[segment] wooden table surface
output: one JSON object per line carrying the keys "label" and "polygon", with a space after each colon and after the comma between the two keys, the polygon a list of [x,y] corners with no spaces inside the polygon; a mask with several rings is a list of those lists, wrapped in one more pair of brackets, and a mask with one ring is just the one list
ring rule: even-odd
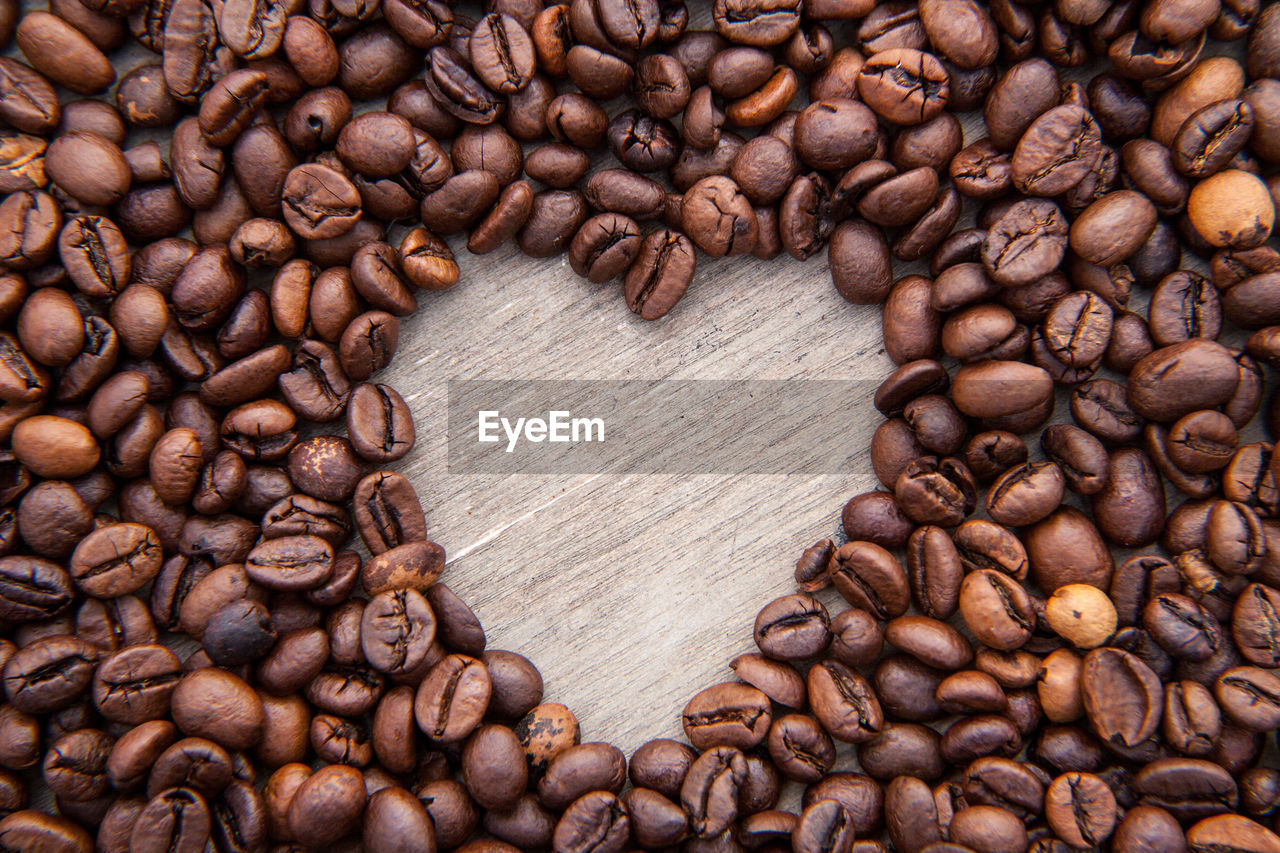
{"label": "wooden table surface", "polygon": [[[485,625],[491,647],[520,651],[542,670],[548,699],[565,703],[580,716],[584,740],[608,740],[629,752],[652,737],[679,735],[679,711],[697,688],[732,677],[728,661],[753,647],[750,631],[756,612],[767,600],[794,590],[793,565],[803,547],[838,530],[840,508],[850,495],[876,486],[865,449],[880,418],[869,402],[877,380],[893,368],[881,346],[878,309],[850,306],[833,289],[825,260],[701,259],[687,297],[663,320],[645,323],[626,309],[619,284],[594,285],[575,277],[564,260],[530,260],[510,246],[483,257],[471,256],[454,240],[463,272],[460,284],[449,292],[422,296],[419,313],[403,322],[396,361],[380,377],[404,394],[417,420],[418,445],[400,467],[419,489],[432,537],[449,555],[444,581],[470,603]],[[838,476],[698,475],[473,475],[450,473],[447,464],[447,379],[867,379],[865,399],[850,400],[847,441],[858,452],[856,467]]]}

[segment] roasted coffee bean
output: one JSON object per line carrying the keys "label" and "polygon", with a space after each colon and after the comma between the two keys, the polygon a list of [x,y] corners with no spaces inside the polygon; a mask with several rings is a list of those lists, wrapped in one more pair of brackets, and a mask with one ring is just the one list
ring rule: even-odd
{"label": "roasted coffee bean", "polygon": [[80,589],[90,595],[101,598],[114,598],[134,592],[154,579],[161,569],[162,546],[152,529],[139,524],[125,523],[102,527],[86,536],[71,555],[70,568],[73,580]]}
{"label": "roasted coffee bean", "polygon": [[719,176],[703,178],[685,193],[682,207],[683,229],[702,250],[713,257],[751,252],[758,238],[758,223],[749,202],[731,179]]}
{"label": "roasted coffee bean", "polygon": [[1063,471],[1052,461],[1025,464],[1008,470],[993,483],[987,495],[986,508],[992,519],[1002,524],[1013,526],[1026,526],[1042,520],[1058,508],[1062,501],[1066,483]]}
{"label": "roasted coffee bean", "polygon": [[432,290],[447,289],[458,281],[459,270],[451,251],[445,243],[425,228],[415,228],[406,235],[399,248],[401,268],[412,283],[421,288]]}
{"label": "roasted coffee bean", "polygon": [[755,636],[757,644],[767,656],[782,660],[800,660],[816,656],[822,652],[831,641],[830,620],[825,607],[815,599],[806,595],[796,594],[777,599],[760,611],[756,619]]}
{"label": "roasted coffee bean", "polygon": [[1111,541],[1129,548],[1153,543],[1163,530],[1166,507],[1164,491],[1158,472],[1148,456],[1138,448],[1123,448],[1111,454],[1108,465],[1107,484],[1091,498],[1099,529]]}
{"label": "roasted coffee bean", "polygon": [[835,169],[848,168],[870,157],[875,149],[875,114],[858,101],[845,98],[820,100],[807,107],[795,121],[795,153],[810,167],[822,169]]}
{"label": "roasted coffee bean", "polygon": [[713,6],[713,20],[718,33],[731,42],[756,46],[770,46],[783,43],[799,27],[800,15],[798,4],[789,0],[717,0]]}
{"label": "roasted coffee bean", "polygon": [[959,596],[959,609],[966,625],[980,641],[993,648],[1005,651],[1016,649],[1023,645],[1030,637],[1035,625],[1035,614],[1028,596],[1021,586],[1007,575],[991,569],[981,569],[967,575],[962,583]]}
{"label": "roasted coffee bean", "polygon": [[1132,748],[1137,746],[1155,733],[1161,718],[1163,689],[1159,677],[1133,655],[1113,648],[1094,649],[1086,656],[1081,677],[1085,709],[1095,730],[1104,740]]}
{"label": "roasted coffee bean", "polygon": [[963,463],[950,457],[939,460],[935,457],[926,456],[911,462],[900,474],[894,486],[894,499],[909,518],[920,524],[936,524],[946,527],[956,526],[974,510],[976,485]]}
{"label": "roasted coffee bean", "polygon": [[1207,755],[1220,734],[1222,722],[1219,708],[1211,692],[1203,685],[1188,680],[1166,685],[1162,733],[1172,746],[1181,754],[1197,757]]}
{"label": "roasted coffee bean", "polygon": [[14,654],[4,666],[3,683],[7,699],[19,710],[28,713],[45,713],[65,707],[84,694],[90,683],[98,657],[97,652],[78,638],[68,635],[55,635],[31,643]]}
{"label": "roasted coffee bean", "polygon": [[771,721],[768,698],[756,688],[734,683],[723,683],[708,688],[695,695],[686,706],[683,713],[683,723],[686,734],[696,749],[719,745],[749,748],[759,743],[764,739]]}
{"label": "roasted coffee bean", "polygon": [[263,72],[247,69],[241,69],[221,78],[201,100],[198,122],[201,131],[210,144],[219,147],[230,145],[252,122],[258,109],[267,98],[268,78]]}
{"label": "roasted coffee bean", "polygon": [[1067,243],[1068,226],[1057,206],[1046,200],[1030,199],[1013,204],[989,229],[982,251],[982,261],[989,275],[996,281],[1008,287],[1030,284],[1055,269],[1064,255]]}
{"label": "roasted coffee bean", "polygon": [[407,589],[383,593],[372,598],[364,610],[361,622],[361,643],[365,659],[374,669],[391,674],[400,674],[416,670],[426,658],[436,634],[436,619],[429,604],[417,590]]}
{"label": "roasted coffee bean", "polygon": [[583,795],[566,809],[555,828],[553,842],[555,848],[568,851],[605,850],[621,850],[625,844],[631,830],[630,820],[624,802],[610,792],[595,791]]}
{"label": "roasted coffee bean", "polygon": [[115,72],[110,62],[93,41],[61,17],[42,11],[23,16],[15,32],[16,44],[33,66],[47,77],[73,91],[87,95],[102,92],[115,80]]}
{"label": "roasted coffee bean", "polygon": [[1155,806],[1165,809],[1179,819],[1194,820],[1233,809],[1238,802],[1238,790],[1235,780],[1221,767],[1205,760],[1186,758],[1162,758],[1151,762],[1135,775],[1132,788],[1143,804]]}
{"label": "roasted coffee bean", "polygon": [[283,188],[284,218],[291,228],[304,239],[321,239],[339,236],[353,227],[361,212],[361,201],[358,191],[344,175],[320,164],[303,164],[290,172]]}
{"label": "roasted coffee bean", "polygon": [[1274,223],[1274,210],[1267,206],[1269,199],[1264,184],[1255,175],[1236,169],[1229,169],[1217,173],[1196,184],[1188,198],[1187,211],[1190,222],[1196,233],[1211,245],[1235,248],[1250,248],[1261,244],[1269,234]]}
{"label": "roasted coffee bean", "polygon": [[476,728],[488,704],[492,688],[488,673],[482,662],[467,655],[449,655],[430,669],[419,687],[415,703],[415,714],[420,728],[432,739],[446,743],[460,742]]}
{"label": "roasted coffee bean", "polygon": [[1259,667],[1245,666],[1230,668],[1218,678],[1213,687],[1215,696],[1224,714],[1233,722],[1249,731],[1265,731],[1275,726],[1274,718],[1280,715],[1280,683],[1274,674]]}
{"label": "roasted coffee bean", "polygon": [[876,736],[885,724],[883,712],[872,688],[862,676],[837,661],[826,661],[810,669],[808,678],[809,700],[813,712],[826,730],[835,738],[848,743],[862,743]]}
{"label": "roasted coffee bean", "polygon": [[951,93],[948,75],[941,62],[931,54],[907,47],[898,47],[881,51],[864,63],[857,79],[858,90],[864,101],[883,118],[900,124],[911,125],[927,122],[937,116],[946,105]]}
{"label": "roasted coffee bean", "polygon": [[204,650],[215,664],[225,666],[237,666],[255,661],[269,652],[276,640],[276,632],[270,623],[270,617],[265,607],[257,602],[245,600],[229,603],[211,615],[204,628],[201,638]]}
{"label": "roasted coffee bean", "polygon": [[680,798],[689,817],[689,827],[697,837],[713,838],[725,831],[738,815],[740,794],[747,782],[748,768],[743,754],[734,747],[718,746],[706,751],[689,765],[680,790]]}
{"label": "roasted coffee bean", "polygon": [[245,570],[251,579],[271,589],[294,591],[313,589],[323,584],[331,577],[333,569],[333,548],[329,543],[315,536],[304,535],[300,536],[287,536],[266,540],[251,550],[245,560]]}
{"label": "roasted coffee bean", "polygon": [[1143,611],[1143,626],[1157,643],[1172,656],[1193,661],[1203,661],[1215,654],[1222,645],[1223,639],[1218,621],[1193,600],[1178,593],[1162,593],[1150,599]]}
{"label": "roasted coffee bean", "polygon": [[944,765],[939,752],[939,735],[927,727],[911,723],[885,724],[883,731],[872,739],[858,746],[858,759],[865,772],[876,780],[886,782],[897,776],[904,775],[914,776],[927,781],[934,781],[942,777]]}
{"label": "roasted coffee bean", "polygon": [[694,246],[684,234],[668,229],[662,229],[645,236],[635,260],[627,272],[624,286],[628,307],[644,319],[658,319],[670,311],[684,294],[692,280],[696,266]]}
{"label": "roasted coffee bean", "polygon": [[900,650],[913,656],[929,667],[951,671],[961,669],[971,661],[973,652],[967,640],[947,624],[938,620],[919,616],[901,616],[890,621],[885,627],[884,636],[886,641]]}
{"label": "roasted coffee bean", "polygon": [[54,87],[43,76],[27,66],[7,56],[0,64],[0,86],[5,90],[6,96],[2,113],[5,120],[16,129],[25,133],[40,134],[53,130],[60,120],[61,110]]}
{"label": "roasted coffee bean", "polygon": [[511,16],[494,13],[486,16],[477,22],[469,41],[470,58],[473,70],[482,83],[497,94],[516,93],[527,86],[534,73],[536,60],[533,43],[527,31]]}
{"label": "roasted coffee bean", "polygon": [[847,543],[837,550],[835,558],[836,562],[832,577],[837,590],[848,602],[881,618],[890,618],[904,614],[910,605],[910,587],[904,570],[892,553],[870,541],[856,541]]}
{"label": "roasted coffee bean", "polygon": [[1117,806],[1113,793],[1101,777],[1087,773],[1067,773],[1054,779],[1045,792],[1045,816],[1050,826],[1059,837],[1075,848],[1102,843],[1111,835],[1117,820]]}

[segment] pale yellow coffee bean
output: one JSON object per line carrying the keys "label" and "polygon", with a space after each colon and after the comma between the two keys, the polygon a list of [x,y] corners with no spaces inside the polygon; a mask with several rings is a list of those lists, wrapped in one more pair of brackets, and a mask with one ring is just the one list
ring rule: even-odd
{"label": "pale yellow coffee bean", "polygon": [[1047,601],[1045,613],[1050,627],[1060,636],[1079,648],[1092,649],[1105,643],[1115,631],[1117,626],[1117,613],[1111,600],[1103,591],[1094,586],[1086,584],[1067,584],[1057,589]]}
{"label": "pale yellow coffee bean", "polygon": [[1263,243],[1271,233],[1275,220],[1274,205],[1267,186],[1260,178],[1248,172],[1233,169],[1219,172],[1199,182],[1191,191],[1188,202],[1187,211],[1190,222],[1201,237],[1214,246],[1241,249],[1255,247]]}

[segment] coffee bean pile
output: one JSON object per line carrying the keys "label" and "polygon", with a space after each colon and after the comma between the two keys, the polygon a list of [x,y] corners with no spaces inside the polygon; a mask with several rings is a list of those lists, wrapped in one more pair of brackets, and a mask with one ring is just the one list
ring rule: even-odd
{"label": "coffee bean pile", "polygon": [[[49,12],[1,0],[0,123],[0,621],[0,851],[417,851],[617,853],[628,850],[991,853],[1081,849],[1279,852],[1280,772],[1260,758],[1280,723],[1280,456],[1239,436],[1264,409],[1268,367],[1280,367],[1280,252],[1270,245],[1280,176],[1280,7],[1247,0],[714,0],[712,30],[692,31],[681,0],[490,0],[474,19],[438,0],[51,0]],[[531,258],[567,253],[573,271],[597,284],[621,278],[627,307],[647,320],[669,313],[692,283],[698,254],[811,257],[826,249],[835,288],[850,302],[881,304],[885,350],[899,368],[879,388],[872,465],[885,490],[854,496],[842,513],[847,542],[819,541],[795,569],[801,591],[766,605],[753,626],[758,651],[733,660],[734,680],[699,691],[682,713],[689,744],[652,740],[628,759],[609,743],[584,743],[572,711],[544,700],[541,675],[522,655],[489,649],[475,614],[439,580],[445,564],[411,483],[390,469],[416,441],[410,408],[374,375],[390,363],[419,291],[451,288],[461,273],[445,237],[458,234],[477,255],[511,240]],[[118,77],[111,55],[132,39],[154,55]],[[985,137],[966,146],[957,114],[981,109]],[[785,781],[805,785],[800,815],[777,809]],[[859,772],[836,772],[837,742],[855,745]],[[929,261],[929,274],[894,278],[894,261]],[[851,606],[833,615],[815,595],[829,585]],[[1243,350],[1217,342],[1232,326],[1252,332]],[[1072,421],[1046,428],[1061,390]],[[1136,288],[1151,288],[1146,316],[1128,310]],[[1280,405],[1271,398],[1265,428],[1280,436]],[[955,230],[965,204],[976,210],[976,227]]]}

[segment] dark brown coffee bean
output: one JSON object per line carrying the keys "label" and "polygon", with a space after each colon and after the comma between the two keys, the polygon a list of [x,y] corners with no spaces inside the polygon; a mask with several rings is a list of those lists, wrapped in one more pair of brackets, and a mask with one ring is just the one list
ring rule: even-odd
{"label": "dark brown coffee bean", "polygon": [[399,248],[401,268],[406,276],[415,286],[430,290],[446,289],[457,282],[459,275],[459,268],[449,247],[441,240],[425,228],[414,228],[406,235]]}
{"label": "dark brown coffee bean", "polygon": [[884,639],[896,648],[913,656],[928,666],[949,671],[961,669],[972,661],[973,651],[966,639],[946,623],[928,617],[907,615],[898,617],[888,622],[885,627]]}
{"label": "dark brown coffee bean", "polygon": [[1003,651],[1017,649],[1029,639],[1035,624],[1035,617],[1029,597],[1017,582],[1000,571],[981,569],[967,575],[960,588],[959,609],[967,627],[984,644]]}
{"label": "dark brown coffee bean", "polygon": [[1112,542],[1128,547],[1136,547],[1154,542],[1163,530],[1166,507],[1164,489],[1158,472],[1148,456],[1138,448],[1123,448],[1112,453],[1109,459],[1107,485],[1091,498],[1099,529]]}
{"label": "dark brown coffee bean", "polygon": [[1162,593],[1150,599],[1143,611],[1143,626],[1157,643],[1174,657],[1195,661],[1206,660],[1218,651],[1223,641],[1221,629],[1216,619],[1193,600],[1177,593]]}
{"label": "dark brown coffee bean", "polygon": [[391,588],[410,587],[424,591],[438,578],[444,567],[445,557],[444,550],[434,542],[424,541],[407,543],[392,548],[368,561],[361,570],[361,580],[367,592],[373,595]]}
{"label": "dark brown coffee bean", "polygon": [[432,48],[428,54],[428,75],[425,79],[427,89],[442,109],[461,120],[474,123],[487,124],[496,120],[502,114],[504,103],[474,75],[467,62],[458,52],[447,46],[441,45]]}
{"label": "dark brown coffee bean", "polygon": [[584,795],[573,803],[563,814],[555,828],[553,842],[555,849],[580,853],[592,850],[607,851],[617,853],[623,849],[631,831],[630,820],[624,802],[610,792],[595,791]]}
{"label": "dark brown coffee bean", "polygon": [[307,845],[322,846],[333,843],[357,827],[366,805],[367,797],[362,775],[358,769],[342,765],[329,765],[314,773],[298,787],[288,807],[288,826],[294,838]]}
{"label": "dark brown coffee bean", "polygon": [[767,656],[781,660],[801,660],[819,655],[830,642],[830,620],[825,607],[814,598],[801,594],[794,594],[777,599],[763,608],[757,616],[755,624],[755,639],[757,644]]}
{"label": "dark brown coffee bean", "polygon": [[689,818],[689,827],[696,836],[712,838],[725,831],[738,816],[740,793],[747,782],[748,768],[743,754],[735,747],[717,746],[708,750],[691,763],[683,780],[679,795]]}
{"label": "dark brown coffee bean", "polygon": [[1238,790],[1235,780],[1222,768],[1208,761],[1188,758],[1162,758],[1151,762],[1135,775],[1132,788],[1143,804],[1163,808],[1176,817],[1187,820],[1194,820],[1235,808],[1238,801]]}
{"label": "dark brown coffee bean", "polygon": [[910,463],[899,476],[894,488],[895,500],[906,515],[918,524],[936,524],[946,527],[956,526],[973,511],[976,498],[976,486],[971,475],[960,461],[949,457],[941,459],[926,455]]}
{"label": "dark brown coffee bean", "polygon": [[[515,181],[504,189],[488,214],[474,229],[467,243],[468,250],[475,254],[483,254],[494,250],[507,240],[517,235],[530,217],[534,207],[535,195],[527,181]],[[575,178],[566,183],[571,186]]]}
{"label": "dark brown coffee bean", "polygon": [[92,40],[62,18],[42,10],[22,17],[15,32],[15,42],[29,62],[45,76],[57,83],[80,94],[90,95],[104,91],[115,79],[115,72],[107,58]]}
{"label": "dark brown coffee bean", "polygon": [[756,46],[769,46],[783,43],[799,26],[800,16],[798,4],[790,0],[716,0],[713,6],[713,18],[717,32],[731,42]]}
{"label": "dark brown coffee bean", "polygon": [[627,273],[625,281],[625,291],[628,307],[644,319],[658,319],[670,311],[684,294],[693,277],[696,265],[695,250],[689,238],[677,231],[663,229],[651,233],[643,240],[638,254]]}
{"label": "dark brown coffee bean", "polygon": [[1125,387],[1109,379],[1092,379],[1076,387],[1071,394],[1071,413],[1076,423],[1105,442],[1116,444],[1134,440],[1141,434],[1143,419],[1131,406],[1125,395]]}
{"label": "dark brown coffee bean", "polygon": [[960,556],[951,539],[942,528],[928,525],[916,529],[907,545],[907,570],[913,597],[921,612],[933,618],[948,618],[956,610],[963,571]]}
{"label": "dark brown coffee bean", "polygon": [[415,714],[419,727],[431,739],[445,743],[458,743],[467,737],[478,725],[488,705],[491,692],[491,681],[482,662],[468,656],[455,654],[448,656],[431,668],[419,687],[415,703]]}
{"label": "dark brown coffee bean", "polygon": [[0,64],[0,86],[5,92],[4,105],[0,112],[4,119],[16,129],[25,133],[40,134],[49,132],[57,126],[61,116],[61,111],[54,88],[46,78],[31,68],[11,58],[6,57]]}
{"label": "dark brown coffee bean", "polygon": [[1203,756],[1211,752],[1212,744],[1220,737],[1222,724],[1220,710],[1210,690],[1203,685],[1192,681],[1183,681],[1166,685],[1162,729],[1162,733],[1176,751],[1189,756]]}
{"label": "dark brown coffee bean", "polygon": [[863,99],[881,117],[899,124],[912,125],[926,122],[937,116],[945,106],[950,96],[950,87],[946,70],[936,56],[908,47],[896,47],[878,52],[863,65],[857,79],[858,90]]}
{"label": "dark brown coffee bean", "polygon": [[686,734],[697,749],[720,745],[748,748],[761,742],[767,733],[771,720],[768,697],[756,688],[734,683],[723,683],[705,689],[692,698],[683,710],[683,723]]}
{"label": "dark brown coffee bean", "polygon": [[1029,199],[1014,204],[990,228],[982,250],[982,261],[989,275],[996,281],[1008,287],[1028,285],[1051,272],[1059,265],[1066,249],[1068,226],[1056,205],[1047,200]]}
{"label": "dark brown coffee bean", "polygon": [[508,94],[520,91],[526,87],[533,76],[536,59],[533,43],[527,31],[511,16],[494,13],[486,16],[477,23],[469,41],[470,60],[475,73],[482,83],[498,94]]}
{"label": "dark brown coffee bean", "polygon": [[849,743],[862,743],[876,736],[885,724],[883,712],[872,688],[862,676],[837,661],[826,661],[812,668],[808,676],[809,701],[814,714],[827,732],[837,739]]}
{"label": "dark brown coffee bean", "polygon": [[284,185],[284,219],[304,239],[321,239],[339,236],[349,230],[360,216],[361,208],[359,193],[345,176],[325,166],[317,164],[304,164],[291,171]]}
{"label": "dark brown coffee bean", "polygon": [[98,657],[97,652],[75,636],[61,635],[38,640],[21,649],[5,664],[3,680],[5,692],[9,702],[22,711],[33,714],[50,712],[67,706],[85,693],[89,686]]}
{"label": "dark brown coffee bean", "polygon": [[753,249],[758,237],[758,224],[749,202],[732,180],[721,176],[713,176],[702,179],[685,193],[682,209],[684,230],[702,250],[713,257],[746,253]]}
{"label": "dark brown coffee bean", "polygon": [[390,363],[394,355],[398,341],[399,324],[394,316],[382,311],[370,311],[356,317],[342,334],[339,351],[342,368],[351,379],[364,380]]}
{"label": "dark brown coffee bean", "polygon": [[211,145],[222,147],[230,145],[250,124],[267,96],[268,80],[264,72],[247,69],[241,69],[221,78],[201,100],[198,122],[202,133]]}
{"label": "dark brown coffee bean", "polygon": [[1233,722],[1249,731],[1265,731],[1276,724],[1271,721],[1280,715],[1280,681],[1274,673],[1256,666],[1242,666],[1229,669],[1218,678],[1213,687],[1214,695],[1224,714]]}
{"label": "dark brown coffee bean", "polygon": [[160,793],[151,799],[138,815],[133,826],[130,845],[130,850],[151,851],[171,850],[192,851],[200,850],[208,843],[211,824],[210,810],[204,797],[192,788],[174,787]]}
{"label": "dark brown coffee bean", "polygon": [[942,777],[944,765],[939,753],[939,735],[927,727],[910,723],[887,724],[877,737],[858,745],[858,759],[865,772],[873,778],[885,782],[902,775],[914,776],[927,781],[934,781]]}
{"label": "dark brown coffee bean", "polygon": [[604,213],[587,220],[578,231],[570,245],[568,254],[570,264],[576,273],[595,283],[602,283],[614,278],[627,270],[639,252],[642,240],[640,230],[634,221],[623,215],[612,213]]}
{"label": "dark brown coffee bean", "polygon": [[1095,730],[1104,740],[1132,748],[1137,746],[1154,734],[1160,723],[1163,689],[1159,677],[1133,655],[1113,648],[1101,648],[1090,652],[1085,658],[1081,679],[1085,710]]}
{"label": "dark brown coffee bean", "polygon": [[802,111],[795,124],[795,152],[810,167],[822,169],[843,169],[863,161],[874,153],[876,138],[875,116],[866,106],[854,100],[842,98],[817,101]]}
{"label": "dark brown coffee bean", "polygon": [[436,634],[436,619],[431,607],[423,596],[415,590],[407,589],[385,592],[374,596],[364,610],[361,622],[361,644],[365,658],[374,669],[393,675],[408,673],[417,669],[426,658]]}
{"label": "dark brown coffee bean", "polygon": [[313,589],[323,584],[331,577],[333,569],[333,549],[329,543],[315,536],[287,536],[264,541],[251,551],[245,561],[245,570],[254,581],[272,589],[292,591]]}
{"label": "dark brown coffee bean", "polygon": [[69,563],[72,577],[78,587],[87,594],[102,598],[113,598],[133,592],[150,582],[160,571],[162,556],[161,544],[152,529],[139,524],[124,523],[102,527],[86,536],[76,547]]}
{"label": "dark brown coffee bean", "polygon": [[481,805],[494,810],[505,811],[513,807],[523,794],[527,781],[527,771],[518,737],[511,729],[500,725],[485,725],[469,738],[463,751],[463,780],[472,798]]}
{"label": "dark brown coffee bean", "polygon": [[911,603],[908,581],[900,563],[890,552],[870,541],[852,541],[840,547],[835,556],[836,563],[832,577],[836,588],[847,601],[882,618],[890,618],[904,614]]}
{"label": "dark brown coffee bean", "polygon": [[1111,835],[1117,820],[1117,806],[1113,793],[1101,777],[1088,773],[1067,773],[1055,779],[1048,787],[1045,794],[1045,817],[1056,834],[1070,845],[1080,847],[1102,843]]}
{"label": "dark brown coffee bean", "polygon": [[940,742],[940,751],[944,760],[952,763],[963,764],[990,755],[1011,756],[1016,754],[1022,749],[1022,740],[1014,722],[1004,715],[979,714],[962,718],[948,726]]}
{"label": "dark brown coffee bean", "polygon": [[846,221],[837,226],[831,235],[829,246],[829,261],[836,288],[845,299],[856,304],[875,304],[883,301],[892,287],[892,273],[888,246],[879,230],[865,223],[853,221]]}

